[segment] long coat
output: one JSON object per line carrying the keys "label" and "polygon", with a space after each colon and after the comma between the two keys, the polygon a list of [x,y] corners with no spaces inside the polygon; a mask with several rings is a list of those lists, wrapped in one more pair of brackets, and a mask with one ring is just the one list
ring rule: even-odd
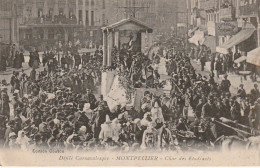
{"label": "long coat", "polygon": [[97,110],[95,114],[94,112],[94,115],[92,119],[92,124],[93,122],[92,129],[92,130],[94,134],[94,138],[99,138],[99,134],[101,129],[101,124],[103,124],[106,120],[106,112],[103,110],[98,110],[98,112]]}

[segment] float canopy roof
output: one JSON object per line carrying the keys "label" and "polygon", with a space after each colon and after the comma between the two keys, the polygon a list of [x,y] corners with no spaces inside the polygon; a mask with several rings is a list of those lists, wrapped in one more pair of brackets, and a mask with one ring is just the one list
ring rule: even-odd
{"label": "float canopy roof", "polygon": [[153,31],[153,29],[144,23],[134,18],[126,18],[128,19],[124,19],[120,21],[110,25],[102,28],[103,31],[109,31],[114,30],[119,31],[130,30],[134,30],[144,32],[152,33]]}

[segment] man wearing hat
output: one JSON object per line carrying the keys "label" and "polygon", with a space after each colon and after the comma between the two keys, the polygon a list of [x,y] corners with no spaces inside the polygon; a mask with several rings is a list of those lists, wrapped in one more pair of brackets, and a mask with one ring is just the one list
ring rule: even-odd
{"label": "man wearing hat", "polygon": [[99,135],[101,128],[101,124],[103,124],[106,120],[106,113],[103,107],[104,106],[98,106],[98,107],[95,113],[94,114],[93,119],[92,117],[92,122],[90,123],[93,123],[92,128],[92,130],[94,134],[94,138],[98,138],[99,136]]}
{"label": "man wearing hat", "polygon": [[107,110],[109,110],[107,102],[103,99],[103,95],[101,95],[99,96],[100,100],[97,102],[97,106],[102,106]]}
{"label": "man wearing hat", "polygon": [[231,85],[230,81],[227,79],[228,75],[226,74],[225,73],[224,78],[221,82],[221,87],[223,92],[230,92],[230,90],[229,90]]}
{"label": "man wearing hat", "polygon": [[245,85],[241,84],[240,83],[240,88],[238,89],[237,96],[241,98],[242,99],[244,99],[246,96],[246,92],[244,88],[242,87]]}
{"label": "man wearing hat", "polygon": [[91,94],[91,90],[89,89],[87,89],[87,93],[85,99],[87,104],[88,102],[90,105],[90,109],[92,110],[96,108],[97,106],[96,107],[97,101],[95,96],[92,92]]}
{"label": "man wearing hat", "polygon": [[258,88],[258,84],[254,84],[254,88],[250,91],[252,99],[252,102],[256,101],[260,96],[260,92]]}
{"label": "man wearing hat", "polygon": [[202,120],[202,123],[206,125],[206,127],[209,127],[210,129],[211,134],[212,132],[213,137],[209,134],[208,134],[206,138],[209,139],[214,138],[213,139],[217,138],[216,125],[211,121],[215,121],[213,120],[217,117],[216,115],[218,114],[218,110],[215,104],[214,103],[214,98],[211,94],[208,98],[208,102],[207,103],[203,105],[202,110],[201,116]]}
{"label": "man wearing hat", "polygon": [[236,99],[238,98],[235,96],[234,95],[231,99],[230,103],[231,107],[230,110],[231,115],[231,119],[235,121],[240,121],[241,119],[241,109],[240,105],[237,101]]}

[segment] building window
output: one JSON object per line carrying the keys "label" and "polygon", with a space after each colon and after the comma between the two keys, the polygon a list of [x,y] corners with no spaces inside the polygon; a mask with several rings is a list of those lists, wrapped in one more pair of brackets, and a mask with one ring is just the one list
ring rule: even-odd
{"label": "building window", "polygon": [[49,11],[49,16],[52,16],[53,14],[53,8],[50,8]]}
{"label": "building window", "polygon": [[43,9],[39,8],[38,11],[38,18],[42,17],[43,13]]}
{"label": "building window", "polygon": [[102,24],[105,25],[105,14],[102,14]]}
{"label": "building window", "polygon": [[78,16],[79,14],[78,19],[79,17],[79,23],[82,24],[82,10],[79,10]]}
{"label": "building window", "polygon": [[94,26],[94,11],[91,11],[91,26]]}
{"label": "building window", "polygon": [[88,9],[86,12],[86,25],[89,25],[89,18]]}
{"label": "building window", "polygon": [[91,0],[91,6],[94,6],[94,0]]}
{"label": "building window", "polygon": [[70,19],[73,15],[73,9],[71,7],[69,10],[69,17]]}
{"label": "building window", "polygon": [[62,9],[64,8],[59,8],[59,15],[63,15],[64,10]]}

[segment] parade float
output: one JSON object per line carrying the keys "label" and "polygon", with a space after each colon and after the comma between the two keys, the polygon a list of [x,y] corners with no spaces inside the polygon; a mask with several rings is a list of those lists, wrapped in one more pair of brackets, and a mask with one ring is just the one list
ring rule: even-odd
{"label": "parade float", "polygon": [[101,90],[101,94],[103,94],[105,99],[108,103],[111,109],[112,109],[118,104],[125,106],[133,104],[134,102],[136,90],[132,86],[131,81],[124,76],[124,73],[119,72],[118,69],[112,69],[112,62],[115,56],[113,53],[113,49],[116,48],[119,52],[125,46],[130,46],[134,44],[136,51],[143,53],[145,53],[148,48],[152,45],[152,38],[151,34],[154,30],[148,26],[140,21],[133,18],[127,18],[129,19],[124,19],[118,22],[108,26],[102,28],[103,34],[103,68]]}

